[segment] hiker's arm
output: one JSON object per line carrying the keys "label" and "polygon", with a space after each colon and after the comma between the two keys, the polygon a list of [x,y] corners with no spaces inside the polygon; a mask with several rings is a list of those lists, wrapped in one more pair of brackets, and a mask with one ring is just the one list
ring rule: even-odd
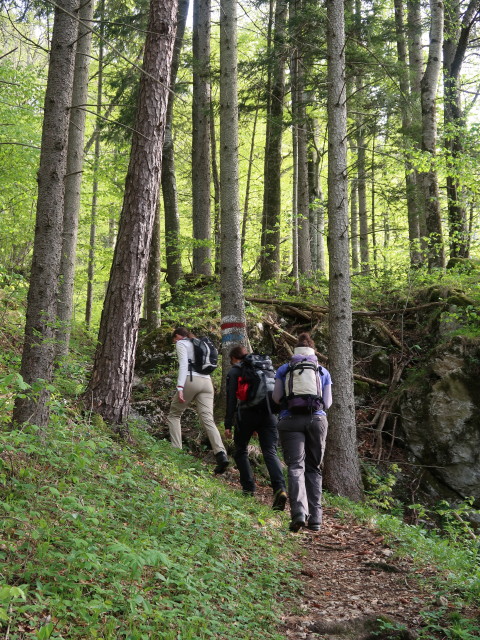
{"label": "hiker's arm", "polygon": [[187,377],[188,371],[188,358],[187,345],[182,339],[176,342],[177,359],[178,357],[179,367],[177,379],[177,391],[184,388]]}
{"label": "hiker's arm", "polygon": [[324,409],[326,410],[331,406],[332,402],[331,384],[330,384],[323,386],[322,395],[324,405]]}
{"label": "hiker's arm", "polygon": [[275,381],[275,384],[272,396],[272,398],[275,404],[280,405],[282,399],[284,395],[284,383],[282,379],[277,377]]}
{"label": "hiker's arm", "polygon": [[226,379],[226,411],[224,423],[225,429],[229,431],[233,428],[235,412],[237,405],[236,391],[238,376],[238,368],[233,368],[229,372]]}

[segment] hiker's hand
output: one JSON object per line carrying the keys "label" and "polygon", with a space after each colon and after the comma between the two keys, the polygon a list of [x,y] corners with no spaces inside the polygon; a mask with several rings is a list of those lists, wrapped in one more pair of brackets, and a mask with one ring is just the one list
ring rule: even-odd
{"label": "hiker's hand", "polygon": [[225,437],[229,439],[232,437],[232,433],[231,429],[227,429],[227,427],[224,431]]}
{"label": "hiker's hand", "polygon": [[177,390],[178,398],[178,399],[180,403],[184,403],[185,401],[183,393],[183,390],[179,390],[181,389]]}

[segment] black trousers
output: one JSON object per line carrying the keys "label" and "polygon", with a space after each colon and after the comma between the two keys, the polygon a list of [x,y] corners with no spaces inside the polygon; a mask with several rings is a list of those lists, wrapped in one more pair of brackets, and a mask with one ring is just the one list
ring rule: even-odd
{"label": "black trousers", "polygon": [[266,409],[253,407],[237,410],[234,438],[235,450],[233,456],[240,473],[240,483],[244,492],[255,492],[255,480],[248,457],[248,445],[254,432],[257,432],[261,449],[270,478],[271,484],[274,492],[280,489],[285,489],[285,482],[280,461],[277,453],[278,441],[277,418]]}

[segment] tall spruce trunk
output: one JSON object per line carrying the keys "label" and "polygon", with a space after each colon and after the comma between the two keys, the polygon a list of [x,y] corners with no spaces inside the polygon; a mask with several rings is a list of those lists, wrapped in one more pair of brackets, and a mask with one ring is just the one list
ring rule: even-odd
{"label": "tall spruce trunk", "polygon": [[427,240],[428,262],[430,268],[443,268],[445,264],[445,254],[442,227],[440,199],[437,170],[435,164],[437,135],[436,114],[436,98],[441,65],[443,37],[444,13],[443,3],[438,0],[430,0],[430,36],[428,60],[421,84],[422,132],[422,149],[430,158],[430,168],[419,175],[423,191],[427,232]]}
{"label": "tall spruce trunk", "polygon": [[352,320],[349,256],[347,163],[347,131],[345,77],[345,36],[343,0],[327,0],[327,55],[328,65],[327,78],[328,94],[327,101],[328,123],[328,213],[329,235],[329,294],[330,298],[329,325],[330,334],[329,349],[329,367],[333,382],[333,403],[329,413],[329,427],[325,457],[325,478],[327,488],[334,493],[357,501],[362,498],[362,487],[357,446],[353,378]]}
{"label": "tall spruce trunk", "polygon": [[69,128],[63,223],[63,240],[60,271],[61,276],[57,312],[59,325],[57,335],[57,359],[66,356],[69,348],[73,310],[73,298],[80,202],[84,154],[86,107],[88,100],[88,88],[90,53],[92,37],[91,26],[94,9],[94,0],[89,0],[80,6],[79,12],[78,37],[75,61],[72,101]]}
{"label": "tall spruce trunk", "polygon": [[402,137],[404,160],[406,193],[410,254],[410,263],[412,267],[418,267],[422,261],[420,249],[420,229],[418,209],[417,188],[416,174],[410,159],[412,144],[411,138],[412,122],[412,112],[409,98],[411,94],[408,69],[403,0],[394,0],[397,49],[397,55],[399,66],[400,108],[402,123]]}
{"label": "tall spruce trunk", "polygon": [[[422,41],[423,23],[420,0],[407,0],[407,25],[409,82],[410,90],[409,101],[412,114],[412,123],[421,123],[421,82],[423,74],[423,45]],[[420,239],[421,263],[425,261],[427,232],[424,196],[418,170],[414,169],[414,175],[411,179],[410,187],[414,190],[417,210]],[[414,124],[410,133],[411,141],[415,151],[421,150],[421,128]]]}
{"label": "tall spruce trunk", "polygon": [[223,367],[224,376],[229,363],[228,354],[233,346],[247,343],[242,271],[238,174],[238,104],[237,81],[237,24],[235,0],[221,0],[220,9],[220,197],[221,219],[221,320]]}
{"label": "tall spruce trunk", "polygon": [[161,307],[160,300],[161,278],[161,218],[160,205],[158,202],[153,225],[148,263],[144,301],[144,315],[146,323],[146,330],[149,332],[161,327]]}
{"label": "tall spruce trunk", "polygon": [[173,297],[175,294],[175,286],[183,275],[182,262],[182,256],[180,246],[180,219],[178,211],[177,181],[175,170],[175,152],[172,133],[173,121],[173,107],[175,100],[175,84],[180,63],[180,55],[182,48],[188,12],[189,0],[179,0],[177,12],[177,29],[173,51],[172,64],[172,69],[170,77],[170,83],[173,90],[168,97],[167,114],[165,124],[165,137],[163,142],[162,159],[162,192],[165,223],[165,260],[167,264],[167,274],[166,279]]}
{"label": "tall spruce trunk", "polygon": [[14,423],[20,424],[28,421],[44,428],[48,424],[49,413],[47,384],[52,380],[55,355],[55,340],[63,225],[64,200],[70,106],[72,102],[73,83],[78,26],[77,22],[78,0],[59,0],[54,19],[44,110],[40,159],[34,245],[28,295],[23,352],[20,372],[25,382],[32,386],[32,391],[16,399],[13,414]]}
{"label": "tall spruce trunk", "polygon": [[193,248],[193,274],[198,275],[202,274],[208,276],[212,275],[211,252],[211,218],[210,193],[211,183],[210,160],[210,0],[193,0],[193,85],[192,118],[193,129],[192,134],[192,212],[194,241],[199,241]]}
{"label": "tall spruce trunk", "polygon": [[154,220],[158,199],[161,170],[161,159],[169,90],[172,54],[175,41],[177,0],[151,0],[136,118],[132,142],[129,166],[125,186],[125,192],[113,260],[100,326],[92,374],[84,398],[87,407],[100,414],[110,423],[123,423],[128,416],[129,403],[134,367],[134,361],[138,332],[138,325]]}
{"label": "tall spruce trunk", "polygon": [[100,0],[99,6],[100,24],[100,36],[98,57],[97,91],[96,112],[96,120],[94,136],[94,150],[92,192],[90,222],[90,230],[87,269],[87,290],[85,308],[85,323],[88,330],[90,328],[92,317],[95,264],[96,242],[96,230],[99,184],[100,151],[101,147],[100,134],[102,120],[103,79],[104,57],[104,41],[103,37],[104,31],[105,0]]}
{"label": "tall spruce trunk", "polygon": [[469,252],[469,235],[465,200],[462,193],[458,163],[463,151],[463,143],[462,138],[464,130],[465,122],[461,101],[461,81],[460,76],[472,28],[479,19],[480,0],[471,0],[462,19],[460,19],[460,6],[456,3],[448,2],[446,7],[445,22],[445,36],[443,48],[444,106],[445,147],[447,154],[447,161],[449,168],[446,179],[450,245],[450,257],[467,257]]}
{"label": "tall spruce trunk", "polygon": [[321,155],[319,149],[319,123],[317,119],[311,119],[309,128],[310,136],[309,159],[308,167],[309,185],[310,226],[310,240],[312,263],[312,267],[315,271],[326,272],[325,265],[325,257],[324,236],[325,220],[323,200],[320,179],[320,173]]}
{"label": "tall spruce trunk", "polygon": [[[303,51],[299,49],[296,82],[296,89],[295,94],[297,101],[296,113],[297,117],[297,213],[298,245],[298,268],[300,274],[310,276],[312,272],[312,265],[310,249],[309,204],[308,165],[308,131],[305,98],[305,72]],[[297,19],[303,5],[302,0],[296,0],[297,6]],[[297,44],[301,48],[301,39]]]}
{"label": "tall spruce trunk", "polygon": [[263,209],[263,217],[264,223],[262,245],[263,252],[262,257],[260,278],[264,280],[277,279],[280,273],[280,231],[282,144],[285,83],[285,70],[287,50],[285,42],[285,34],[288,6],[286,0],[277,0],[275,11],[275,22],[274,26],[272,60],[273,68],[272,75],[270,108],[265,149],[265,163]]}
{"label": "tall spruce trunk", "polygon": [[[180,224],[176,180],[175,155],[172,131],[173,123],[173,112],[175,93],[171,90],[168,100],[164,142],[162,154],[162,173],[161,180],[165,226],[165,242],[166,280],[174,296],[176,284],[183,274],[181,260],[180,237]],[[172,59],[171,82],[172,89],[174,89],[180,61],[180,57],[188,12],[189,0],[179,0],[177,14],[177,28],[173,55]]]}

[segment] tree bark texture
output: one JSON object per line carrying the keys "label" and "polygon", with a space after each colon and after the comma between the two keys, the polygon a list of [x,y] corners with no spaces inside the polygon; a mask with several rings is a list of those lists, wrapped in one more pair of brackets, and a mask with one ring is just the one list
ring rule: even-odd
{"label": "tree bark texture", "polygon": [[447,198],[450,244],[450,257],[467,257],[469,249],[468,226],[465,202],[462,193],[461,183],[458,177],[459,171],[458,163],[461,158],[463,147],[462,137],[465,123],[460,94],[461,84],[460,75],[470,37],[471,30],[479,18],[480,0],[470,0],[462,20],[460,14],[460,7],[457,3],[447,2],[445,17],[445,36],[443,46],[444,108],[445,147],[447,154],[447,161],[449,168],[446,179],[447,187]]}
{"label": "tree bark texture", "polygon": [[441,65],[441,59],[443,39],[444,9],[443,3],[438,0],[430,0],[430,8],[431,14],[429,51],[427,65],[421,81],[422,137],[422,150],[430,156],[430,168],[420,174],[425,204],[425,214],[427,231],[428,253],[428,263],[430,268],[434,267],[441,268],[445,267],[445,256],[442,227],[440,201],[437,171],[435,165],[437,131],[436,120],[436,97]]}
{"label": "tree bark texture", "polygon": [[128,416],[129,403],[134,367],[134,360],[138,331],[138,324],[144,287],[154,220],[158,199],[161,170],[161,159],[170,80],[171,62],[176,30],[177,0],[151,0],[149,19],[135,125],[133,136],[129,166],[126,178],[124,199],[108,286],[100,324],[98,342],[91,379],[84,395],[86,405],[112,423],[123,423]]}
{"label": "tree bark texture", "polygon": [[416,174],[409,157],[410,149],[413,142],[411,138],[412,120],[412,113],[410,101],[411,93],[410,89],[405,32],[405,26],[403,0],[394,0],[397,49],[397,55],[399,67],[400,107],[402,122],[402,138],[404,154],[405,177],[408,225],[410,249],[410,265],[417,268],[422,262],[420,248],[420,229],[418,209]]}
{"label": "tree bark texture", "polygon": [[101,147],[100,134],[102,118],[103,81],[104,59],[104,43],[103,38],[104,28],[105,0],[100,0],[99,10],[100,20],[100,37],[98,53],[97,91],[96,114],[96,120],[94,136],[94,150],[92,192],[90,226],[90,239],[88,252],[87,275],[87,288],[85,312],[85,323],[87,328],[90,328],[93,304],[93,297],[95,264],[96,236],[97,206],[98,202],[100,151]]}
{"label": "tree bark texture", "polygon": [[[351,254],[351,265],[353,271],[357,271],[360,267],[359,227],[358,204],[358,187],[356,174],[351,178],[350,185],[350,232]],[[351,156],[353,156],[355,148],[354,142],[350,141]]]}
{"label": "tree bark texture", "polygon": [[179,0],[177,14],[177,27],[172,61],[171,78],[170,84],[173,90],[169,93],[166,120],[164,142],[162,154],[162,174],[161,179],[165,225],[165,254],[167,274],[166,279],[173,293],[177,282],[183,275],[181,260],[180,235],[180,226],[176,180],[175,155],[172,132],[173,120],[173,109],[175,96],[174,91],[179,64],[189,5],[189,0]]}
{"label": "tree bark texture", "polygon": [[52,380],[55,351],[55,340],[62,240],[69,118],[72,96],[76,46],[78,29],[77,18],[78,0],[61,0],[55,11],[45,100],[40,159],[34,245],[27,305],[24,344],[20,372],[24,380],[35,388],[24,398],[16,398],[12,420],[16,423],[30,422],[41,427],[47,426],[49,416],[48,393],[44,384]]}
{"label": "tree bark texture", "polygon": [[277,0],[275,12],[275,19],[273,39],[272,61],[273,67],[272,75],[270,108],[268,119],[267,136],[265,150],[265,163],[263,213],[263,230],[262,247],[263,251],[260,276],[261,280],[278,279],[280,272],[280,226],[281,204],[281,180],[283,117],[285,86],[285,70],[287,50],[285,42],[285,34],[288,6],[286,0]]}
{"label": "tree bark texture", "polygon": [[[368,274],[370,270],[369,231],[369,226],[367,206],[366,185],[366,142],[364,133],[363,118],[362,114],[358,114],[356,120],[357,134],[356,138],[357,150],[357,188],[358,200],[359,222],[359,229],[360,233],[359,238],[361,269],[362,273]],[[361,77],[357,76],[356,81],[357,92],[360,93],[363,89]]]}
{"label": "tree bark texture", "polygon": [[84,153],[86,112],[85,107],[88,101],[88,88],[90,53],[92,36],[91,29],[94,7],[94,0],[90,0],[81,5],[79,12],[78,38],[76,51],[72,100],[69,127],[63,225],[63,243],[61,257],[59,294],[57,311],[59,324],[57,336],[57,358],[68,355],[73,309],[73,295],[79,215]]}
{"label": "tree bark texture", "polygon": [[347,160],[347,131],[345,77],[345,36],[343,0],[327,0],[327,52],[328,68],[327,75],[328,97],[328,213],[329,235],[329,294],[330,298],[329,321],[330,340],[329,345],[329,367],[333,382],[333,403],[329,413],[329,427],[325,457],[325,478],[328,489],[334,493],[359,501],[363,496],[357,447],[353,379],[352,319],[349,256],[349,246]]}
{"label": "tree bark texture", "polygon": [[159,203],[158,203],[155,215],[152,234],[147,273],[145,292],[144,312],[146,323],[146,330],[151,331],[161,326],[161,309],[160,300],[161,278],[161,257],[160,222],[161,216]]}
{"label": "tree bark texture", "polygon": [[295,94],[297,98],[297,164],[297,201],[298,223],[298,263],[299,273],[308,276],[312,274],[312,266],[310,250],[309,205],[308,170],[308,131],[306,114],[305,95],[304,87],[305,83],[305,76],[304,61],[302,58],[302,53],[300,50],[297,71],[297,85]]}
{"label": "tree bark texture", "polygon": [[210,156],[210,0],[193,0],[193,67],[192,136],[192,211],[194,243],[198,241],[198,247],[195,243],[193,249],[193,274],[198,275],[202,274],[208,276],[212,275],[211,252],[211,222],[210,189],[211,185]]}
{"label": "tree bark texture", "polygon": [[[423,45],[422,41],[423,23],[421,9],[419,0],[407,0],[407,27],[409,82],[410,92],[409,99],[412,123],[421,123],[421,82],[423,74]],[[420,243],[422,254],[422,263],[424,259],[423,253],[426,248],[427,227],[426,223],[424,197],[419,172],[415,169],[413,179],[417,209],[420,238]],[[412,146],[416,149],[421,149],[421,129],[418,124],[411,129]]]}
{"label": "tree bark texture", "polygon": [[242,272],[238,174],[238,113],[237,82],[237,35],[236,0],[221,0],[220,11],[220,196],[221,218],[221,318],[223,367],[224,375],[229,364],[228,354],[232,347],[240,344],[247,345]]}
{"label": "tree bark texture", "polygon": [[323,198],[320,181],[320,173],[321,155],[319,151],[319,123],[317,119],[312,119],[309,126],[310,136],[309,159],[308,166],[309,184],[310,228],[310,241],[312,264],[313,271],[319,271],[325,274],[325,259],[324,236],[325,218],[324,213]]}

